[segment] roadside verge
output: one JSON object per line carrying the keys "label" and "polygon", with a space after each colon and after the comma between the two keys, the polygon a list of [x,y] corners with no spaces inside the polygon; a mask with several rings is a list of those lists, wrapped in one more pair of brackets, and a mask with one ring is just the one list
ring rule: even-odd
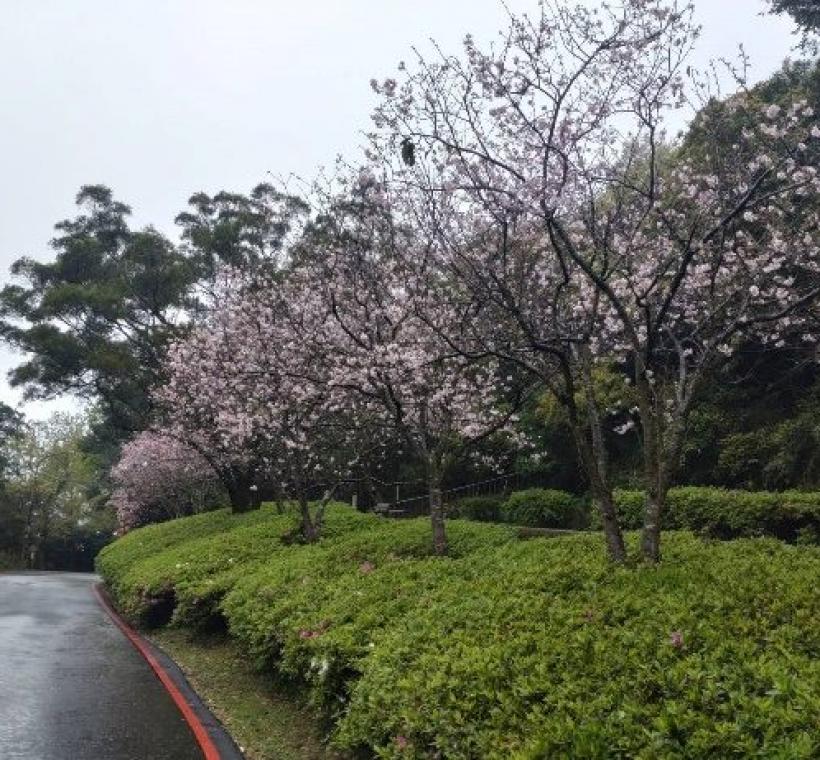
{"label": "roadside verge", "polygon": [[242,760],[243,756],[236,744],[219,721],[208,708],[190,685],[179,666],[159,648],[142,636],[121,617],[114,608],[104,586],[98,583],[93,588],[97,600],[121,631],[150,666],[180,711],[191,730],[203,753],[205,760]]}

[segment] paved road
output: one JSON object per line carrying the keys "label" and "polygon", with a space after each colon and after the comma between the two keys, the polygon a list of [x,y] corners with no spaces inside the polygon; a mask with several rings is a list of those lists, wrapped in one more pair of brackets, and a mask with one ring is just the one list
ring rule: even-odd
{"label": "paved road", "polygon": [[186,723],[152,671],[98,604],[92,593],[93,575],[58,573],[0,573],[0,759],[9,760],[202,760],[202,755]]}

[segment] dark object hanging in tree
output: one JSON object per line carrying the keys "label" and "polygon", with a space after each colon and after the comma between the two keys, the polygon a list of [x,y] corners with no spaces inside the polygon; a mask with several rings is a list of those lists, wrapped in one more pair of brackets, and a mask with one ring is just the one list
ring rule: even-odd
{"label": "dark object hanging in tree", "polygon": [[409,166],[414,166],[415,162],[415,145],[408,136],[401,141],[401,153],[403,162]]}

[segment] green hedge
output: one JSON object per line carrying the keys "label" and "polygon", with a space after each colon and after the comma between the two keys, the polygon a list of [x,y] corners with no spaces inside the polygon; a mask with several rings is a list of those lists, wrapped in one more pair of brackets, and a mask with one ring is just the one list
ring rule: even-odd
{"label": "green hedge", "polygon": [[[128,616],[149,627],[167,622],[171,615],[185,625],[207,628],[219,623],[218,603],[239,575],[247,573],[251,567],[287,547],[281,539],[293,529],[297,521],[296,513],[277,514],[270,504],[260,510],[237,515],[223,510],[144,527],[131,532],[99,554],[97,565],[119,606]],[[355,511],[344,505],[330,504],[326,512],[325,536],[331,537],[382,524],[380,518]]]}
{"label": "green hedge", "polygon": [[504,495],[488,495],[484,496],[465,497],[454,501],[447,505],[447,515],[452,518],[462,518],[486,522],[500,522],[500,508],[504,500]]}
{"label": "green hedge", "polygon": [[[820,548],[792,546],[768,539],[706,543],[688,533],[665,534],[663,563],[657,568],[614,568],[607,563],[600,537],[589,533],[519,542],[511,528],[459,520],[449,521],[450,558],[432,558],[429,523],[424,519],[395,521],[358,513],[340,504],[329,508],[326,537],[317,545],[287,545],[280,540],[293,526],[297,516],[265,510],[247,515],[212,513],[133,531],[101,552],[98,567],[122,608],[145,621],[197,628],[220,619],[254,662],[266,670],[301,684],[334,726],[333,741],[341,748],[385,758],[451,758],[455,760],[560,757],[814,757],[820,751],[815,725],[820,699],[820,597],[815,589],[820,570]],[[159,601],[166,607],[164,617],[150,616]]]}
{"label": "green hedge", "polygon": [[143,560],[191,540],[225,532],[235,525],[250,520],[264,518],[262,510],[245,515],[235,515],[226,509],[150,525],[129,532],[102,550],[98,556],[96,562],[98,571],[104,576],[111,591],[116,595],[124,575],[132,570]]}
{"label": "green hedge", "polygon": [[[817,543],[820,536],[820,492],[754,492],[705,487],[680,487],[670,489],[663,525],[669,529],[685,529],[722,539],[767,535],[792,542]],[[616,507],[623,527],[627,529],[638,529],[643,525],[644,492],[620,490],[615,492]],[[593,526],[600,526],[600,517],[593,511]]]}
{"label": "green hedge", "polygon": [[531,527],[578,529],[585,527],[588,523],[586,507],[582,500],[575,496],[564,491],[533,488],[512,493],[499,509],[502,522]]}
{"label": "green hedge", "polygon": [[486,522],[498,522],[529,527],[563,529],[583,529],[589,525],[589,505],[585,501],[574,495],[564,491],[538,488],[533,488],[514,492],[508,496],[496,495],[468,497],[457,500],[448,506],[448,515]]}
{"label": "green hedge", "polygon": [[449,572],[410,610],[383,630],[365,661],[340,721],[336,742],[350,749],[368,748],[384,758],[542,758],[815,757],[820,749],[815,723],[820,702],[820,632],[816,623],[820,610],[816,582],[820,568],[820,552],[765,539],[706,544],[686,533],[666,536],[664,563],[658,568],[614,569],[605,562],[598,537],[586,535],[506,545],[453,564]]}

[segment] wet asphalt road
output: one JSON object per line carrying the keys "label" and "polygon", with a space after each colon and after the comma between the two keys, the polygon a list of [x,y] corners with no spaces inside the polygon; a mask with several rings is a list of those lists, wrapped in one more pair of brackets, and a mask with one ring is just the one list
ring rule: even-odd
{"label": "wet asphalt road", "polygon": [[0,573],[0,759],[12,760],[202,760],[201,753],[188,726],[147,663],[140,656],[99,605],[92,593],[93,575],[60,573]]}

